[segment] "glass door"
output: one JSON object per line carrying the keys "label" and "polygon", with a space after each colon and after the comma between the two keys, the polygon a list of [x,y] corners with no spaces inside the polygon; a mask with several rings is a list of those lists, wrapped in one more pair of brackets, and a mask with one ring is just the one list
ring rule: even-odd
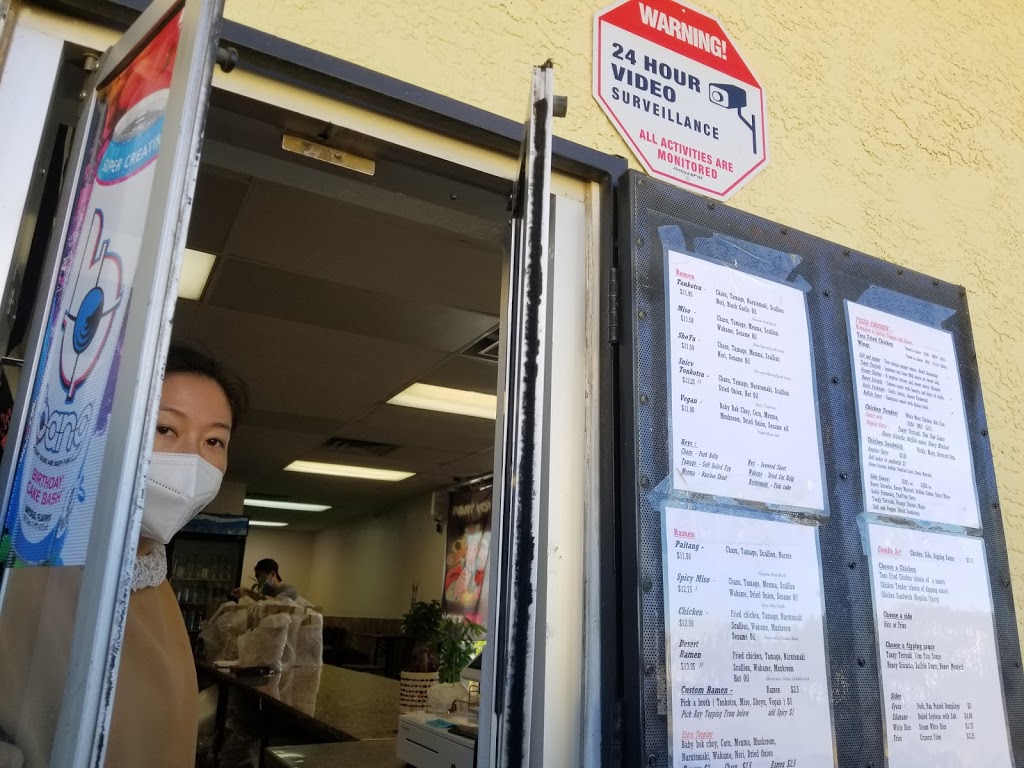
{"label": "glass door", "polygon": [[20,750],[27,766],[102,765],[138,537],[142,491],[187,226],[222,12],[222,0],[155,0],[98,62],[86,89],[30,333],[7,446],[0,469],[5,561],[0,581],[0,739]]}
{"label": "glass door", "polygon": [[555,111],[554,78],[551,66],[535,68],[517,179],[511,197],[511,248],[506,266],[508,270],[500,346],[502,350],[494,477],[497,515],[492,518],[491,567],[497,574],[490,582],[490,638],[484,652],[480,730],[477,754],[477,766],[517,766],[529,764],[533,710],[534,651],[537,641],[538,572],[544,541],[541,513],[545,460],[541,448],[550,384],[548,377],[548,246],[550,221],[552,124]]}

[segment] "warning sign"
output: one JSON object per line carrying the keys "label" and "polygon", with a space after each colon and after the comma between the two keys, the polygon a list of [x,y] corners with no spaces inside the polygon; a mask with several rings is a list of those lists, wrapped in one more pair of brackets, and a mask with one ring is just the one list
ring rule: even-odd
{"label": "warning sign", "polygon": [[671,0],[622,0],[596,13],[594,27],[594,96],[649,174],[720,200],[728,199],[768,163],[764,91],[717,20]]}

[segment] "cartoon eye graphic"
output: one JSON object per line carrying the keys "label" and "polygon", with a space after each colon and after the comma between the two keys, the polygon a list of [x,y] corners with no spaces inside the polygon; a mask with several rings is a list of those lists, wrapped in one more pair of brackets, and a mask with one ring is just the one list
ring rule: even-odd
{"label": "cartoon eye graphic", "polygon": [[94,337],[102,319],[104,303],[104,296],[102,288],[96,286],[89,291],[80,304],[77,315],[73,316],[74,324],[72,338],[72,346],[76,354],[82,354],[88,347]]}
{"label": "cartoon eye graphic", "polygon": [[70,283],[71,296],[62,326],[62,338],[60,352],[60,376],[68,404],[73,402],[78,389],[87,379],[97,362],[109,338],[122,297],[122,263],[120,257],[109,249],[110,240],[103,240],[104,218],[102,210],[96,209],[79,257],[77,274]]}

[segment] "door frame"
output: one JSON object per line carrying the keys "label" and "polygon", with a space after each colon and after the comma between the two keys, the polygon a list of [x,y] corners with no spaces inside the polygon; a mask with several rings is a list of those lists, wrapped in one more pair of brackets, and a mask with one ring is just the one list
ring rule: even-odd
{"label": "door frame", "polygon": [[[536,587],[547,594],[550,613],[580,616],[579,627],[571,621],[548,621],[547,649],[551,662],[540,666],[542,678],[533,682],[545,695],[544,713],[534,713],[534,727],[542,726],[543,764],[614,765],[620,736],[621,668],[618,489],[617,405],[617,295],[615,233],[617,184],[628,169],[628,161],[555,136],[552,151],[555,281],[581,317],[572,339],[552,339],[557,348],[567,349],[578,340],[583,350],[577,371],[560,377],[585,404],[583,412],[551,424],[551,431],[584,429],[573,464],[581,481],[577,486],[580,530],[561,524],[548,546],[555,548],[571,533],[583,535],[567,563],[582,566],[582,573],[550,577],[551,569]],[[213,86],[315,118],[507,179],[515,178],[523,124],[226,19],[221,26],[221,47],[238,50],[238,68],[229,75],[215,70]],[[17,21],[86,47],[103,50],[148,7],[148,0],[40,0],[20,6]],[[583,259],[558,280],[558,243],[584,248]],[[558,230],[558,220],[574,222],[572,234]]]}

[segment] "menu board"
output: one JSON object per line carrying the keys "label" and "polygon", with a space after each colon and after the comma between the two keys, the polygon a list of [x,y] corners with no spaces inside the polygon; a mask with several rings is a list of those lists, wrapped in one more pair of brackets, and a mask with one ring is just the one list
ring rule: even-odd
{"label": "menu board", "polygon": [[873,523],[868,526],[875,619],[877,631],[890,768],[984,766],[988,768],[1010,768],[1012,764],[1002,695],[983,540],[970,537],[918,531]]}
{"label": "menu board", "polygon": [[951,333],[847,301],[847,317],[850,330],[864,492],[866,511],[884,515],[902,516],[968,527],[981,526],[961,387]]}
{"label": "menu board", "polygon": [[801,290],[670,250],[668,287],[670,408],[674,490],[714,495],[781,506],[823,510],[822,464],[805,296]]}
{"label": "menu board", "polygon": [[815,527],[667,507],[664,513],[664,551],[671,751],[674,768],[706,768],[834,765],[821,580]]}

